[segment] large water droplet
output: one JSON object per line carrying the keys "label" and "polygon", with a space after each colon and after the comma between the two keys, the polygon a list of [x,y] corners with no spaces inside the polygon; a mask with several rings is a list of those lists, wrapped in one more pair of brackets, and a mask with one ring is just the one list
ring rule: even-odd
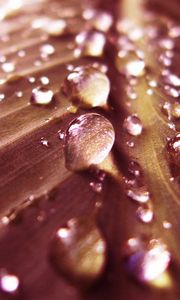
{"label": "large water droplet", "polygon": [[65,20],[61,19],[49,19],[43,28],[49,35],[54,36],[61,36],[65,31],[67,25]]}
{"label": "large water droplet", "polygon": [[73,170],[81,170],[100,163],[104,160],[109,153],[113,145],[115,137],[115,133],[112,124],[104,117],[96,113],[87,113],[77,118],[72,122],[67,130],[66,134],[65,143],[65,153],[66,165],[68,169]]}
{"label": "large water droplet", "polygon": [[130,135],[137,136],[141,134],[143,129],[143,128],[142,124],[140,120],[137,116],[133,115],[128,117],[124,120],[123,126],[127,131]]}
{"label": "large water droplet", "polygon": [[101,275],[104,269],[106,260],[106,245],[104,240],[94,221],[87,218],[83,218],[79,219],[72,219],[67,223],[67,227],[63,227],[58,230],[55,238],[52,244],[52,256],[55,267],[68,279],[74,283],[78,284],[82,284],[82,286],[91,284],[95,280]]}
{"label": "large water droplet", "polygon": [[32,94],[31,101],[33,104],[42,105],[47,105],[51,103],[53,99],[53,91],[48,89],[44,87],[37,87],[39,88],[35,88],[32,90]]}
{"label": "large water droplet", "polygon": [[63,90],[67,95],[71,97],[73,101],[78,102],[82,106],[90,106],[94,107],[99,106],[106,106],[108,97],[110,90],[110,82],[108,78],[105,74],[98,70],[94,68],[90,67],[78,67],[68,74],[66,78],[64,83]]}
{"label": "large water droplet", "polygon": [[10,73],[14,71],[15,70],[15,66],[13,62],[4,62],[1,66],[2,70],[6,73]]}
{"label": "large water droplet", "polygon": [[171,255],[167,248],[165,244],[158,240],[151,240],[147,248],[141,248],[130,256],[128,259],[128,264],[127,262],[128,269],[133,276],[140,281],[143,282],[147,283],[152,281],[159,277],[167,268],[170,262]]}
{"label": "large water droplet", "polygon": [[18,277],[14,275],[7,272],[7,271],[3,269],[1,270],[0,271],[0,287],[2,291],[9,294],[13,294],[16,293],[19,287],[19,281]]}

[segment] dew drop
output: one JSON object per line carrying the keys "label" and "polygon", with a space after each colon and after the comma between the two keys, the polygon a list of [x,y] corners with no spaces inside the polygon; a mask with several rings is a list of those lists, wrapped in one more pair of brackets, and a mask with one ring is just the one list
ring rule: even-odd
{"label": "dew drop", "polygon": [[33,104],[42,105],[47,105],[51,103],[53,99],[53,91],[45,88],[46,87],[37,87],[39,88],[35,88],[32,90],[32,94],[31,101]]}
{"label": "dew drop", "polygon": [[0,102],[5,99],[5,94],[1,93],[0,94]]}
{"label": "dew drop", "polygon": [[141,203],[145,203],[149,201],[149,196],[150,196],[148,191],[147,191],[146,187],[142,186],[144,187],[132,187],[127,190],[127,196],[133,200]]}
{"label": "dew drop", "polygon": [[108,78],[105,74],[98,70],[94,68],[90,67],[78,67],[68,74],[64,82],[62,89],[65,94],[71,97],[72,101],[79,103],[80,106],[91,107],[102,106],[106,106],[108,97],[110,90],[110,82]]}
{"label": "dew drop", "polygon": [[130,135],[137,136],[141,135],[143,128],[142,124],[139,118],[135,115],[130,115],[132,116],[128,116],[124,121],[123,126]]}
{"label": "dew drop", "polygon": [[153,217],[153,213],[152,209],[148,208],[139,207],[136,212],[137,216],[138,219],[144,223],[150,223],[152,221]]}
{"label": "dew drop", "polygon": [[8,294],[12,294],[16,292],[17,292],[17,291],[19,287],[19,281],[18,277],[12,274],[10,274],[5,270],[0,270],[0,287],[2,291],[8,293]]}
{"label": "dew drop", "polygon": [[68,279],[73,283],[78,284],[82,284],[83,288],[87,285],[91,284],[100,277],[104,269],[106,261],[106,245],[104,240],[94,221],[87,218],[83,218],[79,219],[72,219],[68,222],[66,227],[63,227],[58,230],[52,244],[52,254],[51,254],[55,267]]}
{"label": "dew drop", "polygon": [[168,85],[165,85],[164,89],[165,89],[166,94],[174,98],[178,98],[180,95],[179,91],[176,89]]}
{"label": "dew drop", "polygon": [[146,283],[149,283],[157,278],[165,272],[169,265],[171,257],[170,253],[167,249],[166,245],[164,244],[159,240],[151,240],[147,248],[141,248],[137,251],[131,255],[129,257],[127,261],[127,266],[128,270],[138,281]]}
{"label": "dew drop", "polygon": [[80,170],[85,169],[93,165],[100,164],[106,157],[109,153],[114,143],[115,137],[115,133],[112,124],[104,117],[96,113],[87,113],[73,120],[66,132],[65,145],[65,153],[66,165],[68,169],[73,170]]}

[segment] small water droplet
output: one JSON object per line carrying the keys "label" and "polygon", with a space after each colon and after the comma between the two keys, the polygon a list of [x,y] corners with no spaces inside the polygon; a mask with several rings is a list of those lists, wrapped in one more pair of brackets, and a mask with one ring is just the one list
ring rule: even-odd
{"label": "small water droplet", "polygon": [[18,91],[15,93],[18,98],[21,98],[23,96],[23,92],[22,91]]}
{"label": "small water droplet", "polygon": [[106,106],[108,97],[110,90],[110,82],[107,76],[103,73],[94,68],[90,67],[78,67],[68,74],[65,80],[63,85],[62,90],[66,95],[71,97],[72,100],[82,106],[90,106],[94,107],[99,106]]}
{"label": "small water droplet", "polygon": [[43,28],[49,35],[57,37],[55,36],[61,36],[65,32],[67,25],[65,20],[61,19],[49,19],[46,23],[44,27]]}
{"label": "small water droplet", "polygon": [[113,145],[115,137],[115,133],[112,124],[104,117],[96,113],[87,113],[73,120],[66,132],[65,147],[65,151],[66,165],[68,169],[73,170],[80,170],[85,169],[93,165],[100,164],[106,157],[109,153]]}
{"label": "small water droplet", "polygon": [[180,117],[180,103],[178,102],[171,103],[169,102],[165,102],[162,108],[162,111],[167,115],[169,120],[178,120]]}
{"label": "small water droplet", "polygon": [[12,274],[10,274],[5,270],[1,269],[3,270],[0,270],[0,287],[2,291],[9,294],[13,294],[13,293],[17,292],[17,291],[19,287],[19,281],[18,277]]}
{"label": "small water droplet", "polygon": [[50,44],[45,44],[41,46],[40,49],[41,56],[42,58],[46,58],[51,55],[55,53],[55,48]]}
{"label": "small water droplet", "polygon": [[21,58],[26,56],[26,51],[24,50],[19,50],[17,53],[18,56],[21,57]]}
{"label": "small water droplet", "polygon": [[154,93],[153,89],[149,88],[148,90],[147,88],[146,94],[150,96],[154,94]]}
{"label": "small water droplet", "polygon": [[65,136],[65,133],[61,130],[58,131],[59,139],[62,140],[63,140]]}
{"label": "small water droplet", "polygon": [[97,57],[102,56],[103,54],[106,41],[106,38],[104,34],[105,33],[93,31],[91,32],[82,32],[76,36],[76,42],[83,50],[83,54],[88,56]]}
{"label": "small water droplet", "polygon": [[40,80],[41,84],[46,85],[50,84],[49,83],[49,78],[47,76],[43,76],[39,78],[41,79]]}
{"label": "small water droplet", "polygon": [[152,221],[153,217],[153,213],[152,209],[148,208],[139,207],[136,212],[138,219],[144,223],[150,223]]}
{"label": "small water droplet", "polygon": [[0,102],[5,99],[5,94],[1,93],[0,94]]}
{"label": "small water droplet", "polygon": [[42,145],[46,147],[49,147],[49,143],[48,140],[43,137],[42,137],[40,142],[41,142]]}
{"label": "small water droplet", "polygon": [[139,118],[135,115],[130,115],[132,116],[128,116],[124,121],[123,126],[130,135],[137,136],[141,134],[143,129],[143,128],[142,124]]}
{"label": "small water droplet", "polygon": [[47,105],[51,103],[53,99],[53,91],[48,89],[44,87],[37,87],[32,90],[32,94],[31,101],[33,104],[42,105]]}
{"label": "small water droplet", "polygon": [[146,187],[142,186],[144,187],[132,187],[127,190],[127,196],[133,200],[141,203],[145,203],[149,201],[150,195],[146,188]]}
{"label": "small water droplet", "polygon": [[4,62],[1,66],[2,70],[6,73],[10,73],[14,71],[15,71],[15,66],[13,62]]}
{"label": "small water droplet", "polygon": [[58,230],[55,238],[52,245],[52,256],[55,267],[63,274],[72,282],[76,284],[83,284],[83,287],[92,283],[101,275],[104,269],[105,264],[106,260],[106,245],[94,221],[87,218],[82,219],[72,219],[68,222],[66,227],[63,227]]}
{"label": "small water droplet", "polygon": [[35,77],[32,77],[32,76],[28,78],[28,80],[30,83],[34,83],[36,81]]}
{"label": "small water droplet", "polygon": [[127,75],[138,77],[143,75],[144,73],[145,64],[143,60],[131,60],[133,61],[129,61],[126,65],[126,71]]}
{"label": "small water droplet", "polygon": [[84,12],[84,16],[90,21],[91,26],[92,26],[97,30],[105,32],[108,32],[113,22],[113,18],[112,15],[107,12],[98,10],[97,11],[93,10],[95,11],[91,13],[91,18],[90,15],[90,11],[88,12],[89,11]]}
{"label": "small water droplet", "polygon": [[163,228],[166,229],[171,229],[172,228],[172,224],[171,223],[167,221],[163,221]]}
{"label": "small water droplet", "polygon": [[169,140],[167,146],[167,150],[170,158],[172,162],[178,166],[180,166],[180,134],[177,134],[177,135]]}
{"label": "small water droplet", "polygon": [[102,182],[90,182],[90,186],[93,191],[97,193],[103,192],[102,191],[102,186],[103,188]]}
{"label": "small water droplet", "polygon": [[178,90],[168,85],[165,85],[164,89],[167,95],[168,95],[174,98],[179,98],[180,93],[179,92]]}

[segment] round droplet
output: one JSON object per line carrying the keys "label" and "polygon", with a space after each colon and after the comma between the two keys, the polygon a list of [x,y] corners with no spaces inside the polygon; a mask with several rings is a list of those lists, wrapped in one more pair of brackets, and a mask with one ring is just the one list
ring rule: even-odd
{"label": "round droplet", "polygon": [[127,261],[127,266],[130,273],[138,280],[142,282],[148,283],[154,280],[159,277],[159,276],[165,272],[170,262],[171,257],[170,253],[167,249],[166,245],[162,243],[158,240],[151,240],[149,244],[147,249],[140,249],[136,252],[131,255],[130,256]]}
{"label": "round droplet", "polygon": [[44,87],[37,87],[39,88],[35,88],[32,90],[32,94],[31,101],[33,104],[42,105],[47,105],[51,103],[53,99],[53,91],[48,89]]}
{"label": "round droplet", "polygon": [[65,153],[66,165],[68,169],[73,170],[80,170],[85,169],[93,165],[100,164],[106,157],[109,153],[113,145],[115,138],[115,133],[112,124],[104,117],[96,113],[87,113],[77,118],[72,122],[67,130],[66,134],[65,143]]}
{"label": "round droplet", "polygon": [[139,207],[136,212],[138,219],[144,223],[150,223],[152,221],[153,217],[153,213],[152,209],[148,208]]}
{"label": "round droplet", "polygon": [[132,187],[127,190],[127,196],[133,200],[141,203],[146,203],[149,199],[150,195],[146,188],[144,186],[142,187]]}
{"label": "round droplet", "polygon": [[72,219],[67,223],[67,227],[63,227],[58,230],[55,238],[52,244],[52,252],[51,256],[55,267],[59,271],[68,279],[72,282],[76,284],[82,284],[82,289],[90,284],[91,284],[100,277],[104,269],[106,261],[106,245],[104,240],[93,219],[83,218],[81,219]]}
{"label": "round droplet", "polygon": [[46,58],[51,55],[55,53],[55,47],[54,49],[53,45],[49,44],[45,44],[41,46],[40,49],[41,56],[42,58]]}
{"label": "round droplet", "polygon": [[180,166],[180,134],[178,134],[173,138],[172,138],[168,141],[167,148],[168,153],[170,158],[172,162],[173,163],[177,165],[178,166]]}
{"label": "round droplet", "polygon": [[144,73],[145,64],[144,61],[140,60],[136,60],[128,62],[126,66],[126,70],[127,74],[133,76],[138,77],[143,75]]}
{"label": "round droplet", "polygon": [[68,74],[66,78],[64,83],[63,90],[67,95],[71,97],[72,101],[79,103],[79,105],[84,106],[96,107],[97,106],[106,106],[108,97],[110,90],[110,82],[108,78],[105,74],[98,70],[94,68],[90,67],[78,67]]}
{"label": "round droplet", "polygon": [[14,294],[18,290],[19,286],[19,281],[18,277],[12,274],[10,274],[5,270],[0,270],[0,287],[3,292],[10,294]]}
{"label": "round droplet", "polygon": [[15,71],[15,67],[14,63],[10,62],[4,62],[1,66],[2,70],[6,73],[10,73],[14,71]]}
{"label": "round droplet", "polygon": [[143,128],[142,124],[140,120],[137,116],[133,115],[128,117],[124,120],[123,126],[130,135],[137,136],[141,134],[143,129]]}
{"label": "round droplet", "polygon": [[98,193],[102,192],[102,185],[103,187],[102,182],[90,182],[90,186],[91,188],[94,192]]}
{"label": "round droplet", "polygon": [[97,57],[102,56],[103,54],[106,41],[106,37],[105,37],[104,33],[93,31],[91,32],[83,32],[77,35],[76,39],[76,43],[83,49],[83,54],[88,56]]}

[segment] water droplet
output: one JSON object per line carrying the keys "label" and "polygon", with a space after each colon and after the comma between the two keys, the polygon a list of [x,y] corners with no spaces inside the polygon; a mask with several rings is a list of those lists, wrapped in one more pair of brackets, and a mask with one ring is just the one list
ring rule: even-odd
{"label": "water droplet", "polygon": [[65,148],[65,152],[66,164],[67,168],[71,170],[80,170],[85,169],[93,165],[100,164],[106,157],[109,153],[113,145],[115,137],[115,133],[112,124],[104,117],[96,113],[87,113],[73,120],[66,132]]}
{"label": "water droplet", "polygon": [[106,261],[106,245],[94,221],[87,218],[79,219],[72,219],[67,223],[67,227],[63,227],[58,230],[55,238],[52,245],[52,256],[55,267],[68,279],[72,282],[78,284],[83,284],[83,287],[92,283],[102,274]]}
{"label": "water droplet", "polygon": [[65,136],[65,133],[61,130],[58,131],[59,139],[62,140],[63,140]]}
{"label": "water droplet", "polygon": [[150,96],[154,94],[154,91],[150,88],[151,89],[147,89],[146,94]]}
{"label": "water droplet", "polygon": [[17,292],[17,291],[19,287],[19,281],[18,277],[12,274],[7,273],[7,271],[5,270],[0,270],[0,287],[2,291],[8,293],[8,294],[12,294],[16,292]]}
{"label": "water droplet", "polygon": [[[98,10],[96,12],[95,10],[90,19],[89,17],[90,23],[96,30],[97,30],[105,32],[109,32],[108,31],[112,25],[113,21],[113,19],[112,15],[107,12]],[[85,16],[87,17],[87,12]],[[90,17],[90,14],[89,15]]]}
{"label": "water droplet", "polygon": [[32,77],[32,76],[28,78],[28,80],[30,83],[34,83],[36,81],[35,77]]}
{"label": "water droplet", "polygon": [[169,73],[165,78],[166,82],[176,87],[179,87],[180,85],[180,78],[174,74]]}
{"label": "water droplet", "polygon": [[142,221],[144,223],[150,223],[152,221],[153,217],[153,213],[152,209],[148,208],[139,207],[136,212],[138,219]]}
{"label": "water droplet", "polygon": [[180,95],[178,90],[168,85],[165,85],[164,89],[165,89],[166,94],[174,98],[179,98],[179,94]]}
{"label": "water droplet", "polygon": [[180,166],[180,134],[178,134],[173,138],[172,138],[168,141],[167,148],[169,156],[172,162],[178,166]]}
{"label": "water droplet", "polygon": [[8,225],[10,222],[10,220],[8,216],[3,216],[1,219],[1,224],[6,225]]}
{"label": "water droplet", "polygon": [[139,118],[135,115],[132,115],[128,117],[124,120],[123,126],[130,135],[137,136],[141,134],[143,129],[142,123],[141,122]]}
{"label": "water droplet", "polygon": [[49,147],[49,143],[48,140],[43,137],[42,137],[40,142],[41,142],[42,145],[46,147]]}
{"label": "water droplet", "polygon": [[41,76],[43,77],[40,77],[40,80],[41,84],[46,85],[50,84],[49,83],[49,78],[45,76]]}
{"label": "water droplet", "polygon": [[93,31],[91,32],[82,32],[76,36],[76,43],[80,46],[81,46],[83,50],[83,54],[89,56],[98,57],[103,55],[105,43],[106,43],[106,38],[104,34],[104,33]]}
{"label": "water droplet", "polygon": [[1,93],[0,94],[0,102],[5,99],[5,94]]}
{"label": "water droplet", "polygon": [[102,186],[103,188],[102,182],[90,182],[90,186],[94,192],[98,193],[102,192]]}
{"label": "water droplet", "polygon": [[15,66],[14,63],[10,62],[6,62],[1,65],[2,70],[6,73],[10,73],[14,71],[15,70]]}
{"label": "water droplet", "polygon": [[58,19],[56,20],[50,19],[45,25],[43,28],[49,35],[54,36],[60,36],[64,33],[67,26],[66,21],[62,19]]}
{"label": "water droplet", "polygon": [[21,98],[23,96],[23,92],[22,91],[18,91],[15,93],[18,98]]}
{"label": "water droplet", "polygon": [[99,106],[106,106],[108,97],[110,90],[110,82],[107,76],[103,73],[94,68],[90,67],[78,67],[68,74],[64,82],[62,89],[65,94],[71,97],[72,100],[82,106],[90,106],[94,107]]}
{"label": "water droplet", "polygon": [[141,174],[142,173],[140,165],[135,161],[131,161],[128,165],[128,171],[130,174],[136,176],[134,177],[139,177]]}
{"label": "water droplet", "polygon": [[19,50],[17,53],[18,56],[21,57],[21,58],[26,56],[26,51],[24,50]]}
{"label": "water droplet", "polygon": [[51,103],[53,99],[53,91],[45,88],[46,87],[37,87],[39,88],[34,88],[32,91],[32,93],[31,102],[38,105],[47,105]]}
{"label": "water droplet", "polygon": [[129,61],[126,65],[126,73],[129,75],[137,77],[142,76],[144,73],[145,64],[144,61],[140,60],[131,60],[133,61]]}
{"label": "water droplet", "polygon": [[164,113],[167,115],[169,120],[173,119],[174,120],[178,120],[180,117],[180,106],[179,102],[169,103],[171,102],[165,102],[162,108]]}
{"label": "water droplet", "polygon": [[173,49],[175,44],[174,42],[175,41],[169,38],[163,38],[165,39],[161,39],[159,42],[159,45],[160,47],[168,50],[172,50]]}
{"label": "water droplet", "polygon": [[172,224],[171,223],[167,221],[163,221],[163,228],[166,229],[171,229],[172,228]]}
{"label": "water droplet", "polygon": [[55,48],[50,44],[45,44],[41,46],[40,49],[41,56],[42,58],[46,58],[51,55],[55,53]]}
{"label": "water droplet", "polygon": [[129,257],[127,261],[127,266],[130,273],[138,280],[145,283],[148,283],[154,280],[160,276],[161,274],[165,272],[170,262],[171,257],[170,253],[167,249],[166,245],[161,242],[162,241],[156,240],[151,240],[147,248],[141,248],[137,251],[131,255]]}
{"label": "water droplet", "polygon": [[133,200],[141,203],[145,203],[149,200],[149,196],[150,196],[148,191],[147,191],[146,187],[142,186],[144,187],[132,187],[127,190],[127,196],[131,198]]}

